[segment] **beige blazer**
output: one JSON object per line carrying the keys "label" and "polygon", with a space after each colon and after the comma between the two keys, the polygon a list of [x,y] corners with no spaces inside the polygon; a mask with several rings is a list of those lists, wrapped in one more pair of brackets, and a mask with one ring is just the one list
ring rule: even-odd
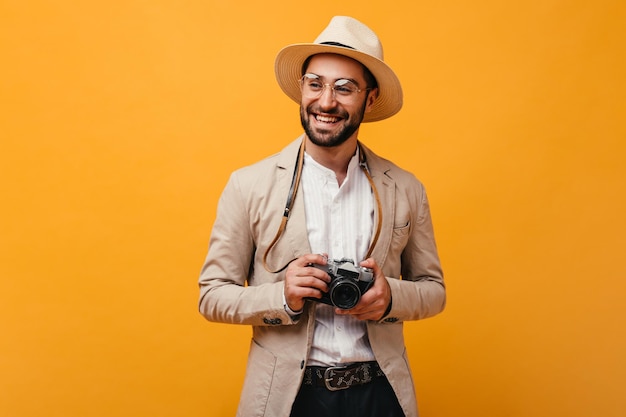
{"label": "beige blazer", "polygon": [[[276,234],[281,221],[300,143],[301,137],[278,153],[251,166],[240,169],[232,174],[220,198],[205,263],[201,271],[199,308],[202,315],[212,322],[252,325],[253,331],[245,378],[237,415],[243,417],[287,417],[302,380],[314,329],[314,302],[308,303],[302,316],[294,322],[283,307],[283,273],[270,273],[263,268],[263,255]],[[375,357],[389,380],[407,417],[417,417],[415,391],[403,338],[403,321],[427,318],[441,312],[445,305],[445,287],[434,238],[427,197],[423,186],[412,174],[377,156],[361,144],[369,169],[382,201],[382,230],[372,255],[386,276],[392,290],[392,308],[389,314],[379,322],[367,322],[369,338]],[[302,192],[298,192],[285,232],[268,255],[269,268],[278,269],[294,258],[310,253],[306,225]]]}

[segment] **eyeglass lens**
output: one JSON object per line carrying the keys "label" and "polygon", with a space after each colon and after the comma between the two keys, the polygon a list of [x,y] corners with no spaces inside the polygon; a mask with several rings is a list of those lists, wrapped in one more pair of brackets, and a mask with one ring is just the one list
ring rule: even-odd
{"label": "eyeglass lens", "polygon": [[354,81],[347,79],[341,79],[337,80],[332,84],[328,83],[324,83],[321,77],[315,74],[306,74],[302,77],[301,82],[303,89],[303,93],[309,96],[316,96],[321,95],[326,86],[330,87],[336,97],[337,96],[348,97],[356,93],[361,91],[358,86]]}

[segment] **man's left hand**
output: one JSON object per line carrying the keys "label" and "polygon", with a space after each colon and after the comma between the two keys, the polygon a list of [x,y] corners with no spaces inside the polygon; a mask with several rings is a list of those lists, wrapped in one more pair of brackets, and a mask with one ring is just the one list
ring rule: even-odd
{"label": "man's left hand", "polygon": [[382,319],[391,301],[391,290],[386,278],[372,257],[360,263],[360,267],[366,267],[372,269],[374,278],[374,284],[362,296],[359,302],[354,308],[346,310],[335,307],[335,313],[341,315],[352,315],[360,320],[370,320],[377,321]]}

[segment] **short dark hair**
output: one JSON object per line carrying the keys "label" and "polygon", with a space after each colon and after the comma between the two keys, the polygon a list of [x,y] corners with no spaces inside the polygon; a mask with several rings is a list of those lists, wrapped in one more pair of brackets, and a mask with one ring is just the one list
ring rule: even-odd
{"label": "short dark hair", "polygon": [[[357,60],[354,60],[360,64],[363,70],[363,74],[366,82],[366,87],[372,89],[378,87],[378,84],[374,76],[368,68]],[[301,75],[305,74],[308,67],[313,56],[318,55],[315,54],[308,57],[303,63],[301,71]],[[340,54],[335,54],[338,55]]]}

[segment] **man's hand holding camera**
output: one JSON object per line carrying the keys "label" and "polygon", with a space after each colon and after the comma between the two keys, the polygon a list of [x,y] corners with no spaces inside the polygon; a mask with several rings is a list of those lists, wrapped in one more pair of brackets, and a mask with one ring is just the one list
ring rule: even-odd
{"label": "man's hand holding camera", "polygon": [[326,256],[318,254],[309,254],[296,259],[289,264],[285,274],[284,291],[285,299],[289,308],[294,311],[301,311],[304,307],[306,300],[310,298],[321,298],[322,294],[328,290],[328,282],[330,282],[330,278],[327,273],[312,266],[312,264],[316,264],[325,265],[327,260]]}
{"label": "man's hand holding camera", "polygon": [[285,299],[289,308],[295,312],[301,312],[307,299],[335,306],[335,314],[352,315],[360,320],[381,320],[391,302],[391,291],[387,280],[374,260],[370,258],[362,262],[357,266],[350,260],[343,259],[329,261],[325,255],[315,254],[309,254],[292,261],[286,272],[284,288]]}
{"label": "man's hand holding camera", "polygon": [[354,316],[360,320],[371,320],[376,321],[382,319],[387,309],[391,302],[391,289],[387,280],[373,258],[369,258],[359,264],[362,267],[371,269],[374,277],[374,281],[371,287],[364,293],[363,293],[359,302],[355,307],[346,310],[337,308],[335,310],[336,314],[349,314]]}

